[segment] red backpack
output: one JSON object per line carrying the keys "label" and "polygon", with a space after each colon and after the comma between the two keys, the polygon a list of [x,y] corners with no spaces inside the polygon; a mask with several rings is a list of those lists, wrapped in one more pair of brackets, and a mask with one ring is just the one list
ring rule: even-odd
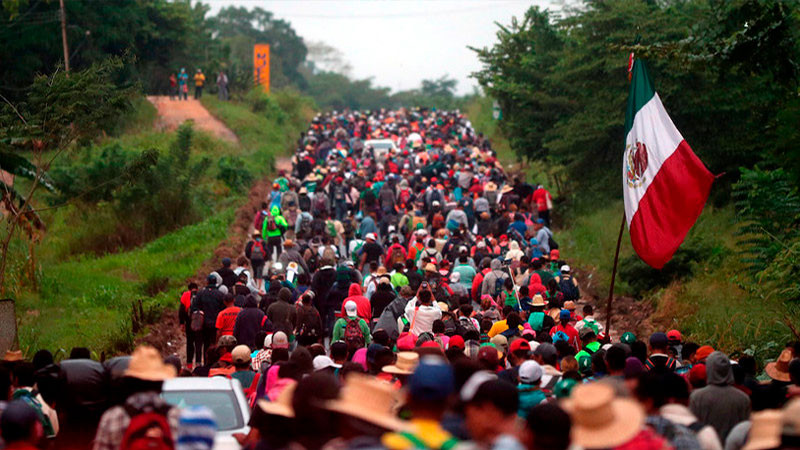
{"label": "red backpack", "polygon": [[360,318],[354,318],[352,319],[344,319],[347,321],[344,333],[344,340],[349,350],[353,351],[365,347],[365,339],[360,326]]}
{"label": "red backpack", "polygon": [[174,444],[169,425],[165,416],[156,412],[145,412],[132,417],[128,427],[125,432],[120,446],[120,450],[170,450],[174,449]]}

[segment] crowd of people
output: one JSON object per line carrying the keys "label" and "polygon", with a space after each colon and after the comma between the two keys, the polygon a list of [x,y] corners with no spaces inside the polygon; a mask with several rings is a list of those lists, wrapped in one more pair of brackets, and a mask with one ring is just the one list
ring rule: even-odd
{"label": "crowd of people", "polygon": [[[685,339],[677,329],[638,337],[631,332],[609,334],[596,318],[593,303],[581,297],[581,285],[550,228],[552,199],[545,187],[505,173],[488,141],[460,113],[424,110],[331,113],[317,116],[299,140],[291,173],[280,173],[253,220],[252,238],[236,259],[224,258],[201,286],[191,282],[178,304],[180,322],[186,337],[186,360],[142,346],[132,356],[94,362],[86,349],[74,349],[69,358],[56,364],[48,351],[38,352],[29,363],[16,353],[0,369],[0,434],[7,448],[31,448],[68,433],[91,429],[94,449],[209,448],[213,443],[214,411],[168,405],[159,394],[164,380],[173,377],[223,377],[238,380],[252,410],[249,434],[236,436],[243,448],[532,449],[800,449],[800,343],[789,343],[761,374],[753,354],[733,360],[721,351]],[[107,390],[90,388],[102,378]]]}

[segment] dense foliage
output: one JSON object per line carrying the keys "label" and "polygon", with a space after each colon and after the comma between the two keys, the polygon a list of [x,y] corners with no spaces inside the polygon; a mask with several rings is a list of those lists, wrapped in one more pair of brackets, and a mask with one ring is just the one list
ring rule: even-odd
{"label": "dense foliage", "polygon": [[[719,181],[714,194],[724,197],[740,166],[751,166],[774,153],[780,158],[797,161],[797,141],[786,137],[796,136],[798,63],[798,4],[773,0],[678,0],[662,1],[618,0],[605,1],[585,0],[582,6],[559,18],[534,6],[522,18],[500,28],[494,47],[475,49],[484,67],[474,75],[490,96],[499,100],[503,113],[502,127],[519,158],[543,159],[552,165],[564,165],[568,171],[572,188],[600,190],[618,197],[617,175],[622,143],[625,103],[628,93],[626,71],[629,51],[648,61],[657,89],[677,127],[713,173],[729,173]],[[634,45],[637,33],[641,35],[641,43]]]}

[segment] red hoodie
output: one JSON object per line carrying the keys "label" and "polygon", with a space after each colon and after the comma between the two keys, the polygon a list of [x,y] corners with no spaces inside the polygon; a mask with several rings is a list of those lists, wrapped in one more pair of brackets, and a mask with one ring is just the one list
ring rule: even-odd
{"label": "red hoodie", "polygon": [[349,288],[348,297],[343,300],[341,314],[342,312],[342,317],[347,317],[344,306],[347,302],[353,300],[356,304],[358,317],[364,319],[368,324],[371,322],[372,316],[371,306],[369,301],[366,297],[362,295],[362,291],[360,285],[357,283],[352,283]]}

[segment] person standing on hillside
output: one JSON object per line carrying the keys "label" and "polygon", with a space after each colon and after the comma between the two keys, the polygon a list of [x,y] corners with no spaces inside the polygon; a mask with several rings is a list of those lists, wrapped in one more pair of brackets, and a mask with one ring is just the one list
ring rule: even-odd
{"label": "person standing on hillside", "polygon": [[202,92],[206,78],[201,69],[198,68],[196,74],[194,75],[195,89],[194,98],[199,100],[202,96]]}
{"label": "person standing on hillside", "polygon": [[176,94],[178,94],[178,81],[177,77],[175,73],[171,73],[169,77],[169,98],[174,101],[175,99]]}
{"label": "person standing on hillside", "polygon": [[178,77],[178,95],[179,101],[182,97],[184,101],[187,100],[188,94],[188,75],[185,68],[181,68]]}
{"label": "person standing on hillside", "polygon": [[223,101],[227,101],[229,99],[228,86],[228,78],[224,71],[220,70],[218,74],[216,82],[218,89],[218,96],[219,100]]}

